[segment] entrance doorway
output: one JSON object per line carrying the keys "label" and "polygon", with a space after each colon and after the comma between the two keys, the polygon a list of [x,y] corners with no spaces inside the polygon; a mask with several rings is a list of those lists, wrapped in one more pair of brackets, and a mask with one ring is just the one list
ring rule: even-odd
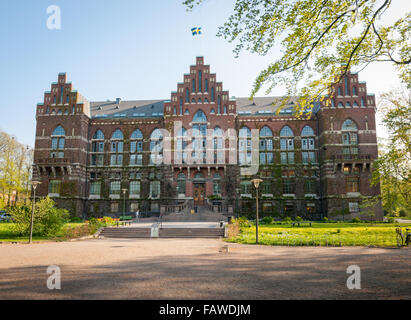
{"label": "entrance doorway", "polygon": [[195,183],[194,186],[194,205],[196,206],[200,205],[204,205],[205,197],[205,184]]}

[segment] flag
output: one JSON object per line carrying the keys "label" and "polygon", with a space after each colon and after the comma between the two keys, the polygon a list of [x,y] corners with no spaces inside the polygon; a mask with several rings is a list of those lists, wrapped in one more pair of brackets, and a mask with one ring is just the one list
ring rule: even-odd
{"label": "flag", "polygon": [[197,35],[201,35],[202,34],[201,29],[201,27],[195,27],[191,29],[192,34],[193,36]]}

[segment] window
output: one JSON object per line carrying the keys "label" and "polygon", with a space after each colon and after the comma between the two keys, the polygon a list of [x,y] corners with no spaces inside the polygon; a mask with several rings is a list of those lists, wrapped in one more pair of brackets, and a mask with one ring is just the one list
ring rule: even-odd
{"label": "window", "polygon": [[359,192],[359,177],[352,176],[348,176],[346,179],[346,192]]}
{"label": "window", "polygon": [[60,190],[61,182],[60,180],[51,180],[49,183],[49,194],[60,194]]}
{"label": "window", "polygon": [[272,151],[273,149],[273,143],[272,136],[273,136],[272,132],[270,128],[266,126],[264,126],[260,131],[259,149],[260,153],[260,164],[273,164],[273,158],[274,160],[273,153],[271,152],[264,152],[267,151]]}
{"label": "window", "polygon": [[205,92],[208,92],[208,79],[205,79]]}
{"label": "window", "polygon": [[101,193],[101,182],[91,182],[90,187],[90,195],[98,195],[98,197]]}
{"label": "window", "polygon": [[202,71],[199,71],[198,76],[198,84],[199,92],[202,92]]}
{"label": "window", "polygon": [[52,136],[65,136],[65,132],[64,128],[60,125],[59,126],[55,128],[52,134]]}
{"label": "window", "polygon": [[217,114],[221,114],[221,97],[219,94],[218,99],[218,101]]}
{"label": "window", "polygon": [[358,202],[350,202],[349,205],[349,212],[352,213],[357,213],[361,210],[359,210],[359,206]]}
{"label": "window", "polygon": [[186,88],[185,101],[187,103],[189,103],[189,88]]}
{"label": "window", "polygon": [[349,93],[348,78],[349,77],[345,77],[345,95],[347,96],[351,95]]}
{"label": "window", "polygon": [[131,181],[130,184],[130,195],[135,196],[140,196],[140,181]]}
{"label": "window", "polygon": [[183,113],[183,99],[181,96],[179,99],[180,104],[179,107],[180,107],[179,111],[180,113],[178,114],[182,115]]}
{"label": "window", "polygon": [[355,158],[358,154],[359,153],[358,148],[358,140],[357,129],[358,131],[356,124],[350,119],[346,119],[348,120],[345,120],[342,126],[342,142],[343,146],[342,150],[344,158],[346,159],[350,159]]}
{"label": "window", "polygon": [[121,185],[120,181],[112,181],[110,184],[110,195],[119,195],[120,193]]}
{"label": "window", "polygon": [[295,184],[293,179],[283,179],[283,194],[294,194],[295,192]]}
{"label": "window", "polygon": [[294,162],[294,152],[289,152],[293,150],[294,150],[294,138],[284,138],[287,137],[294,137],[293,132],[290,127],[286,126],[284,126],[280,132],[280,137],[282,137],[280,140],[280,148],[283,152],[280,153],[281,159],[281,163],[284,164],[293,164]]}
{"label": "window", "polygon": [[151,181],[150,184],[150,197],[154,199],[160,197],[160,181]]}
{"label": "window", "polygon": [[192,82],[192,92],[194,93],[196,90],[196,86],[195,79],[193,79]]}
{"label": "window", "polygon": [[111,203],[110,208],[112,213],[117,213],[119,210],[119,204],[117,203]]}
{"label": "window", "polygon": [[214,88],[211,88],[211,101],[214,102],[215,102],[215,92]]}
{"label": "window", "polygon": [[342,130],[345,131],[356,131],[358,130],[356,125],[351,119],[347,119],[347,121],[346,119],[342,125]]}
{"label": "window", "polygon": [[315,188],[316,184],[315,180],[310,179],[306,179],[305,182],[305,194],[316,194],[316,192]]}
{"label": "window", "polygon": [[312,128],[310,126],[306,126],[302,129],[301,136],[314,136],[314,132]]}
{"label": "window", "polygon": [[130,138],[130,159],[129,166],[138,165],[140,166],[143,165],[143,135],[141,131],[142,130],[136,129],[132,134]]}
{"label": "window", "polygon": [[213,194],[216,195],[220,195],[221,193],[221,175],[219,173],[215,173],[213,179]]}
{"label": "window", "polygon": [[207,122],[207,118],[203,111],[199,110],[200,111],[197,111],[193,118],[193,122]]}
{"label": "window", "polygon": [[210,114],[215,114],[215,111],[213,107],[210,112]]}
{"label": "window", "polygon": [[159,129],[155,129],[152,133],[150,137],[150,164],[153,165],[153,164],[157,165],[162,164],[163,160],[163,135],[161,130]]}
{"label": "window", "polygon": [[63,127],[61,126],[57,126],[54,130],[51,137],[51,149],[53,150],[57,150],[60,152],[52,152],[51,154],[51,158],[64,158],[64,152],[63,152],[65,145],[65,131]]}
{"label": "window", "polygon": [[180,173],[177,178],[177,193],[183,195],[185,195],[186,191],[186,178],[184,173]]}
{"label": "window", "polygon": [[242,165],[251,165],[252,153],[251,154],[252,149],[251,130],[247,127],[242,127],[239,131],[239,144],[238,148],[239,154],[239,164]]}
{"label": "window", "polygon": [[251,181],[241,181],[240,184],[241,194],[251,195],[252,193],[252,185]]}
{"label": "window", "polygon": [[224,105],[223,113],[226,114],[227,114],[227,107],[228,106]]}

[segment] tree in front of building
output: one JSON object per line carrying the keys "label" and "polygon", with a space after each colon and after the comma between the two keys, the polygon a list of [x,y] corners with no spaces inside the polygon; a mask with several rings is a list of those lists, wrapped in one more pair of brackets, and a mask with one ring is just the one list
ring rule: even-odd
{"label": "tree in front of building", "polygon": [[[410,67],[411,57],[410,34],[411,14],[407,12],[401,16],[394,16],[394,22],[388,22],[387,15],[393,15],[390,11],[393,0],[355,0],[335,1],[313,0],[236,0],[233,13],[219,30],[217,35],[236,44],[234,53],[238,56],[243,49],[265,56],[272,48],[281,49],[281,54],[260,73],[254,83],[251,94],[252,98],[263,86],[267,86],[267,93],[276,86],[283,85],[287,90],[287,96],[300,96],[300,102],[295,106],[300,115],[314,101],[321,100],[334,83],[341,81],[350,69],[362,70],[372,63],[388,62],[395,66],[402,80],[407,84],[411,83],[411,72]],[[189,10],[198,5],[207,2],[207,0],[183,0]]]}
{"label": "tree in front of building", "polygon": [[374,168],[372,182],[375,185],[380,183],[381,189],[383,208],[392,216],[411,216],[411,95],[408,89],[402,88],[403,89],[394,90],[382,95],[379,108],[379,112],[382,117],[382,122],[389,134],[388,142],[381,148],[379,157],[374,163]]}

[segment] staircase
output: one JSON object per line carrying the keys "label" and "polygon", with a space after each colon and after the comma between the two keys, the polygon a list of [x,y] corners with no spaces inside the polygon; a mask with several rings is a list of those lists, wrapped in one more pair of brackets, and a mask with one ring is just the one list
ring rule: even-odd
{"label": "staircase", "polygon": [[223,228],[164,228],[159,230],[159,237],[162,238],[217,238],[224,237],[225,233]]}
{"label": "staircase", "polygon": [[100,234],[99,236],[101,236],[105,238],[150,238],[151,236],[151,228],[138,228],[122,227],[118,228],[112,227],[108,227],[110,228],[104,228],[104,229]]}
{"label": "staircase", "polygon": [[[225,228],[163,228],[159,230],[158,238],[219,238],[225,236]],[[100,237],[109,238],[151,238],[151,228],[120,227],[120,228],[109,227],[104,229],[100,234]]]}

